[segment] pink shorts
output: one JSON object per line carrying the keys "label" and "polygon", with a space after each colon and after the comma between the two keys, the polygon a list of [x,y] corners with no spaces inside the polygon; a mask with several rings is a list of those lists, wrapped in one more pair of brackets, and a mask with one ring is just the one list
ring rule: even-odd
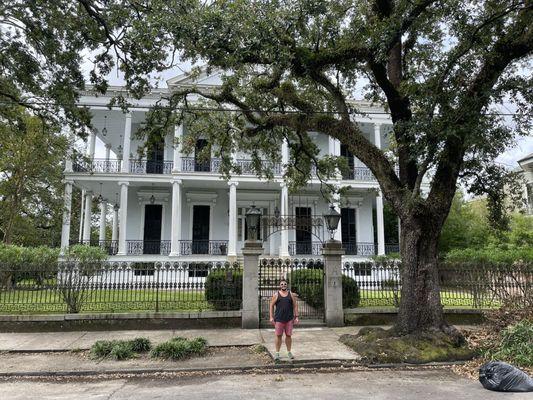
{"label": "pink shorts", "polygon": [[279,336],[283,335],[284,331],[286,336],[290,336],[292,335],[293,325],[293,320],[291,320],[287,322],[275,322],[275,335]]}

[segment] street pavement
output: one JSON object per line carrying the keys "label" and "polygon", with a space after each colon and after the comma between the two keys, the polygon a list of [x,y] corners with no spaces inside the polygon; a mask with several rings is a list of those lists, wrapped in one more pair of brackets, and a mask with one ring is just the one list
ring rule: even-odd
{"label": "street pavement", "polygon": [[386,370],[340,372],[267,373],[241,374],[234,375],[214,374],[195,376],[171,376],[163,378],[143,378],[137,377],[125,379],[93,380],[65,380],[58,378],[54,381],[16,380],[0,381],[0,399],[5,400],[22,400],[38,398],[42,400],[53,399],[125,399],[129,400],[164,399],[224,400],[229,399],[280,399],[303,400],[311,399],[336,400],[340,399],[405,400],[448,400],[453,399],[470,400],[487,400],[509,398],[514,400],[531,399],[531,393],[513,394],[504,394],[487,391],[476,381],[460,377],[446,369],[440,369],[406,371]]}

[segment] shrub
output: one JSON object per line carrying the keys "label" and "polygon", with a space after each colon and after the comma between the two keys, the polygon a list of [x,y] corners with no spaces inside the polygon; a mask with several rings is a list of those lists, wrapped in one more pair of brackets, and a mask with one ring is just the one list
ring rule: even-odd
{"label": "shrub", "polygon": [[239,310],[242,302],[242,293],[243,277],[241,269],[227,268],[228,269],[223,268],[219,269],[213,270],[207,276],[205,284],[205,296],[207,301],[212,305],[215,310]]}
{"label": "shrub", "polygon": [[516,262],[529,262],[533,261],[533,248],[529,247],[521,248],[509,248],[505,249],[494,247],[487,247],[489,248],[477,249],[473,249],[469,248],[465,249],[458,249],[452,250],[446,254],[445,259],[448,262],[460,262],[495,263],[512,264]]}
{"label": "shrub", "polygon": [[[299,296],[304,301],[312,307],[320,309],[324,307],[323,271],[319,270],[302,269],[291,272],[290,277],[291,290]],[[353,308],[359,306],[360,298],[359,288],[356,281],[349,277],[342,275],[343,308]]]}
{"label": "shrub", "polygon": [[116,360],[124,360],[129,359],[137,355],[135,353],[132,349],[131,342],[119,341],[112,347],[110,352],[109,357]]}
{"label": "shrub", "polygon": [[110,354],[113,348],[119,342],[114,340],[110,341],[106,340],[102,340],[95,342],[92,346],[90,352],[91,357],[94,358],[107,358]]}
{"label": "shrub", "polygon": [[146,352],[152,349],[152,345],[149,339],[141,337],[139,337],[129,341],[131,348],[134,352]]}
{"label": "shrub", "polygon": [[491,358],[493,359],[506,361],[519,366],[525,367],[529,367],[533,366],[533,320],[524,320],[516,324],[508,327],[501,332],[501,341],[499,347],[492,353]]}
{"label": "shrub", "polygon": [[161,343],[154,348],[151,353],[151,356],[155,358],[161,358],[171,360],[176,360],[181,359],[195,355],[200,355],[205,354],[207,342],[204,338],[200,337],[193,339],[188,339],[180,337],[175,337],[166,342]]}

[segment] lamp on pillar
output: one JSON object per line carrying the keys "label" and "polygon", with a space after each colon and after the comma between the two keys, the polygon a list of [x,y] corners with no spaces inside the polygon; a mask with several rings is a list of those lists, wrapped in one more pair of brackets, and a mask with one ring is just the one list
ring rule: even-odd
{"label": "lamp on pillar", "polygon": [[330,233],[330,240],[334,240],[334,236],[336,229],[337,231],[338,226],[341,216],[341,214],[335,210],[334,206],[330,206],[329,213],[326,213],[323,215],[326,222],[327,228]]}
{"label": "lamp on pillar", "polygon": [[250,240],[257,240],[257,233],[259,229],[259,223],[261,215],[261,210],[257,209],[255,205],[252,205],[245,215],[247,227],[249,231],[249,235]]}

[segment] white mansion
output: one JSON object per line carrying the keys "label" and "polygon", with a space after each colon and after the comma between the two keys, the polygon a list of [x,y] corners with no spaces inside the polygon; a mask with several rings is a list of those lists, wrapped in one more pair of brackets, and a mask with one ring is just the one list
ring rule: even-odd
{"label": "white mansion", "polygon": [[[107,105],[111,97],[119,93],[127,95],[123,87],[111,87],[106,96],[98,95],[90,89],[82,93],[79,104],[90,108],[94,128],[87,143],[87,161],[74,162],[68,157],[65,170],[65,215],[62,233],[62,249],[78,242],[106,247],[112,261],[147,261],[184,260],[213,261],[234,260],[239,257],[247,234],[245,214],[254,204],[264,215],[259,233],[265,256],[319,257],[325,237],[322,214],[328,211],[329,203],[321,196],[319,179],[312,178],[301,193],[290,195],[282,178],[283,164],[290,163],[288,145],[281,145],[282,165],[274,165],[274,179],[269,181],[254,175],[249,158],[246,154],[234,154],[234,160],[242,169],[242,174],[225,181],[219,173],[220,160],[213,157],[207,162],[195,158],[195,154],[184,154],[172,135],[168,136],[159,148],[149,151],[145,159],[136,158],[139,143],[133,135],[144,122],[148,110],[162,95],[193,83],[200,88],[208,88],[220,84],[220,75],[204,75],[192,82],[187,74],[168,80],[168,89],[155,90],[140,100],[129,99],[133,105],[126,114],[117,107],[109,109]],[[369,170],[337,141],[321,133],[310,133],[320,148],[320,155],[347,156],[350,173],[338,178],[336,184],[349,187],[348,193],[333,204],[342,215],[335,237],[343,243],[346,251],[345,259],[358,258],[398,251],[398,243],[385,243],[383,203],[378,184]],[[356,119],[367,138],[381,148],[388,146],[387,134],[392,124],[386,113],[368,103],[359,102],[358,107],[369,116],[358,115]],[[81,188],[83,198],[79,238],[70,238],[70,217],[73,186]],[[101,211],[98,243],[91,242],[91,210],[93,202],[99,202]],[[95,158],[95,146],[97,138],[105,144],[105,158]],[[112,238],[106,238],[106,222],[108,213],[112,213]],[[174,135],[179,138],[187,127],[176,125]],[[207,145],[206,139],[199,139],[196,144],[197,152]]]}

